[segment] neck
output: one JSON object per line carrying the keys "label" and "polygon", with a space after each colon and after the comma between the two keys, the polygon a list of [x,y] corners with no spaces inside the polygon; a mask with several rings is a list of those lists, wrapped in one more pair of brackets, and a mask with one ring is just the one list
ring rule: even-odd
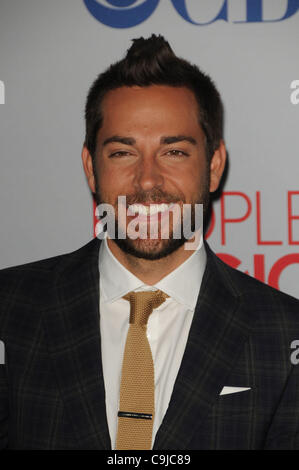
{"label": "neck", "polygon": [[121,250],[117,244],[107,236],[107,242],[111,251],[116,258],[122,265],[143,282],[148,285],[154,285],[167,275],[173,271],[191,256],[196,250],[197,243],[195,243],[195,236],[188,241],[192,244],[192,249],[186,249],[184,244],[174,252],[158,260],[149,260],[141,258],[138,258]]}

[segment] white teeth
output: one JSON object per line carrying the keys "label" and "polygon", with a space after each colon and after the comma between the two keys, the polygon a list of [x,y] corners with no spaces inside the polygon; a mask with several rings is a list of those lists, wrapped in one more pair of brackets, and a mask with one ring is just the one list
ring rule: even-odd
{"label": "white teeth", "polygon": [[130,212],[137,213],[143,215],[153,215],[159,212],[164,212],[168,210],[170,205],[168,204],[163,203],[161,204],[151,204],[150,206],[146,206],[141,204],[134,204],[129,206],[129,208]]}
{"label": "white teeth", "polygon": [[164,204],[159,204],[151,205],[150,208],[150,215],[156,214],[158,212],[164,212],[168,210],[170,205],[162,203]]}
{"label": "white teeth", "polygon": [[149,209],[150,215],[153,215],[157,213],[159,209],[159,205],[155,204],[151,204]]}

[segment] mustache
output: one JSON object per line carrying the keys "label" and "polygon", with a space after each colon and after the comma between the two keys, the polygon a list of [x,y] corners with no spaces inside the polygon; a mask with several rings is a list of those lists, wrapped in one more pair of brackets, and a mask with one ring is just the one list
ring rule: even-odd
{"label": "mustache", "polygon": [[139,192],[133,195],[126,195],[126,201],[128,206],[135,204],[147,204],[151,203],[155,204],[162,203],[168,203],[166,204],[181,202],[179,201],[185,202],[184,198],[180,194],[180,196],[175,195],[171,195],[162,191],[153,191],[149,192]]}

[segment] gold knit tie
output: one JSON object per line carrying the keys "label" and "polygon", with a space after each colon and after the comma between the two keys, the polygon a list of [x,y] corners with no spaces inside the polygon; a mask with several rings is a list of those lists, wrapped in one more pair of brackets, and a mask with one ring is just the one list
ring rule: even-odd
{"label": "gold knit tie", "polygon": [[120,396],[118,418],[118,427],[116,443],[116,450],[151,450],[153,422],[154,420],[155,404],[154,367],[150,346],[146,335],[147,321],[154,308],[159,307],[166,299],[168,295],[159,290],[153,291],[131,292],[122,297],[130,302],[130,323],[124,352],[120,390]]}

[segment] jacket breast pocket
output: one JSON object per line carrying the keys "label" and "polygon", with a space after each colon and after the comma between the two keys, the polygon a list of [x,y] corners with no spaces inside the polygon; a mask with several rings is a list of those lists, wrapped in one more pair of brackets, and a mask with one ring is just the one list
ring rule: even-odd
{"label": "jacket breast pocket", "polygon": [[255,409],[256,403],[256,388],[251,388],[248,390],[240,391],[232,393],[227,394],[219,395],[213,407],[211,412],[214,418],[219,417],[226,418],[224,417],[230,418],[233,416],[248,416]]}

